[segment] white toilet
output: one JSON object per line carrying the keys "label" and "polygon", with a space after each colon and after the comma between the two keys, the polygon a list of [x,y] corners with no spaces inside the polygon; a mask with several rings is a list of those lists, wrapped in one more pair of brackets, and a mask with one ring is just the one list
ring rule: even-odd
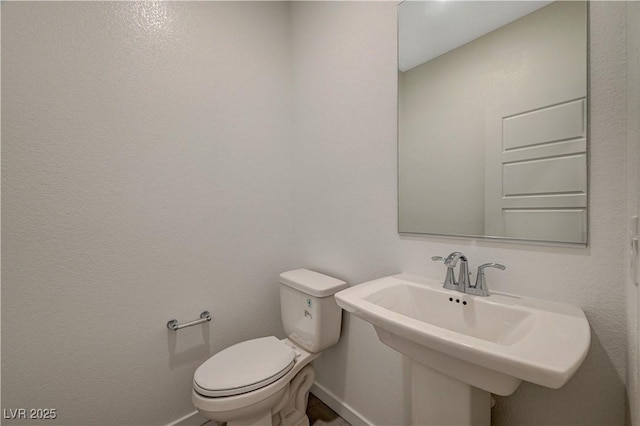
{"label": "white toilet", "polygon": [[311,363],[322,351],[338,342],[340,335],[342,311],[335,302],[334,294],[348,286],[345,282],[304,268],[281,273],[280,278],[280,294],[282,321],[287,338],[280,340],[272,336],[245,341],[224,349],[207,360],[194,373],[193,405],[206,417],[219,422],[227,422],[228,426],[258,425],[309,426],[309,421],[305,413],[309,391],[314,379],[314,371]]}

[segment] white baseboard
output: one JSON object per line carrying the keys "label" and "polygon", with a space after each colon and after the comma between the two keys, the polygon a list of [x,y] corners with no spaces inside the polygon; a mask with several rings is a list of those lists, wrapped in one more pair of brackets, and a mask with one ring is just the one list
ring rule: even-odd
{"label": "white baseboard", "polygon": [[312,393],[345,420],[354,426],[370,426],[374,424],[368,420],[326,388],[314,381],[310,391]]}
{"label": "white baseboard", "polygon": [[184,416],[168,424],[167,426],[200,426],[206,423],[210,420],[203,416],[197,411],[197,410]]}

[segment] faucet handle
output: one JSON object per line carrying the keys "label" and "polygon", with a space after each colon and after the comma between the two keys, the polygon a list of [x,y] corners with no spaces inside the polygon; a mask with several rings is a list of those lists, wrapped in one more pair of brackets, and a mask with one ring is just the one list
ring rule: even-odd
{"label": "faucet handle", "polygon": [[501,270],[505,270],[506,268],[506,266],[501,264],[495,263],[485,263],[487,264],[480,265],[478,268],[478,273],[484,273],[484,269],[489,267],[496,268]]}
{"label": "faucet handle", "polygon": [[460,288],[455,280],[454,275],[454,269],[456,265],[458,259],[457,255],[462,255],[461,253],[456,252],[446,257],[440,256],[432,256],[431,259],[433,261],[442,261],[447,267],[447,271],[445,279],[442,286],[446,289],[460,291]]}
{"label": "faucet handle", "polygon": [[480,296],[489,296],[488,286],[487,285],[485,275],[485,268],[496,268],[501,270],[505,270],[506,266],[501,264],[495,263],[485,263],[487,264],[479,265],[478,269],[475,286],[469,287],[467,293]]}

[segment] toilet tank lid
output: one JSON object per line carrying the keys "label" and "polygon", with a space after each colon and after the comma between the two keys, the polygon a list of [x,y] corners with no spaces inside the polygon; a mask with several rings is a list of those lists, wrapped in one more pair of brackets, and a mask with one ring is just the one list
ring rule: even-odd
{"label": "toilet tank lid", "polygon": [[298,269],[280,273],[280,282],[288,286],[300,291],[316,297],[325,297],[330,296],[347,287],[347,282],[320,273],[305,269]]}

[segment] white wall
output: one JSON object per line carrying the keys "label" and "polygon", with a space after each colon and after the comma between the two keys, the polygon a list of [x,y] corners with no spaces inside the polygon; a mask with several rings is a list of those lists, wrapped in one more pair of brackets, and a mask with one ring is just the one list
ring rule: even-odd
{"label": "white wall", "polygon": [[[351,2],[296,2],[292,9],[293,37],[295,142],[293,163],[296,180],[294,188],[296,237],[301,266],[333,274],[353,284],[402,270],[402,253],[397,251],[396,102],[396,5],[391,3]],[[371,325],[344,314],[343,334],[339,343],[314,362],[319,382],[378,425],[407,424],[403,401],[409,401],[410,394],[402,375],[402,356],[380,344]]]}
{"label": "white wall", "polygon": [[[626,35],[627,45],[627,94],[628,109],[627,114],[628,166],[627,171],[628,183],[628,217],[640,214],[640,2],[627,2],[627,31]],[[627,280],[627,327],[628,349],[627,372],[627,386],[629,409],[629,424],[640,426],[640,292],[634,281],[634,277],[630,274]],[[634,259],[640,269],[640,256]]]}
{"label": "white wall", "polygon": [[[330,271],[353,284],[401,271],[441,278],[444,274],[443,266],[429,261],[430,255],[445,255],[458,248],[476,265],[493,260],[508,265],[508,270],[491,274],[488,284],[494,289],[574,304],[584,309],[592,326],[592,345],[586,361],[573,379],[560,391],[524,383],[514,395],[499,399],[494,414],[495,425],[624,424],[626,343],[624,289],[626,193],[625,69],[625,3],[591,2],[591,202],[590,247],[575,249],[425,237],[399,237],[396,231],[396,5],[392,3],[365,3],[310,2],[293,5],[294,39],[296,135],[294,200],[301,266]],[[402,357],[380,344],[371,326],[357,318],[347,317],[342,341],[316,362],[319,383],[375,424],[384,425],[407,424],[410,384]]]}
{"label": "white wall", "polygon": [[[208,356],[237,341],[269,334],[281,335],[277,275],[297,265],[292,262],[290,135],[290,64],[288,6],[283,3],[2,2],[2,169],[3,175],[2,408],[57,408],[57,424],[165,424],[195,410],[191,403],[192,373]],[[214,317],[210,325],[171,332],[164,326],[171,317],[184,321],[196,318],[207,307]]]}

